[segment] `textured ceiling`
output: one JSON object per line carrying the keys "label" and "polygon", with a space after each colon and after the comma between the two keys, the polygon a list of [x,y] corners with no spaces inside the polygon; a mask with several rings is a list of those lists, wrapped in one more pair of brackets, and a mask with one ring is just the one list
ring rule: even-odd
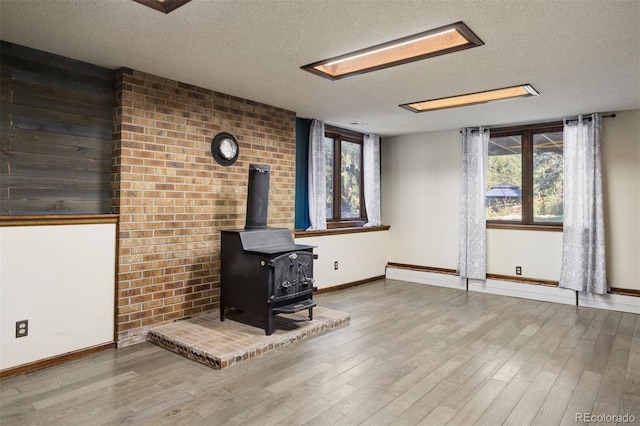
{"label": "textured ceiling", "polygon": [[[550,120],[581,113],[604,112],[640,108],[640,1],[603,0],[587,1],[498,1],[288,0],[194,0],[167,15],[130,0],[0,0],[0,35],[3,40],[112,68],[124,66],[294,111],[301,117],[322,119],[332,124],[360,131],[392,135],[459,128],[464,126],[513,124]],[[459,21],[464,21],[486,44],[480,47],[332,82],[299,69],[302,65]],[[541,96],[418,114],[399,108],[398,104],[521,84],[533,84]],[[366,122],[365,127],[351,127],[350,122]]]}

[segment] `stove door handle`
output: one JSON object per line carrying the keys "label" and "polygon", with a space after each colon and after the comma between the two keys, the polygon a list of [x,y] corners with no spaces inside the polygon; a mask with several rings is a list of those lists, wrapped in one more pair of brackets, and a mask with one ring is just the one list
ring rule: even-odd
{"label": "stove door handle", "polygon": [[276,263],[280,261],[284,258],[286,259],[293,260],[297,259],[300,255],[307,253],[308,252],[288,252],[290,253],[285,253],[274,258],[269,260],[268,265],[272,267],[275,267]]}

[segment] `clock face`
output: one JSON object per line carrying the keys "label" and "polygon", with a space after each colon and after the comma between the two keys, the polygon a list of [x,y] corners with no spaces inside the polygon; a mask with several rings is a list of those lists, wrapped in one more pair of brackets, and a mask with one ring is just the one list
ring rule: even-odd
{"label": "clock face", "polygon": [[219,149],[220,155],[229,160],[233,159],[238,151],[237,145],[230,139],[226,138],[221,141]]}
{"label": "clock face", "polygon": [[234,136],[225,132],[223,132],[216,135],[211,142],[211,152],[214,159],[223,166],[229,166],[235,163],[239,155],[239,149],[238,144]]}

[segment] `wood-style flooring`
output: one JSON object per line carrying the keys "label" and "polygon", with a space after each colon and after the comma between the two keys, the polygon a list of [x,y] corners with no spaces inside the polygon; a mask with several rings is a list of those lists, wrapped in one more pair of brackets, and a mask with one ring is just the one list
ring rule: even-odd
{"label": "wood-style flooring", "polygon": [[164,425],[452,425],[542,425],[575,424],[576,413],[635,416],[636,424],[640,424],[640,315],[476,293],[391,280],[382,281],[316,296],[319,305],[351,313],[351,326],[281,348],[256,359],[217,371],[148,343],[107,351],[65,364],[0,381],[0,423],[4,425],[107,425],[124,424]]}

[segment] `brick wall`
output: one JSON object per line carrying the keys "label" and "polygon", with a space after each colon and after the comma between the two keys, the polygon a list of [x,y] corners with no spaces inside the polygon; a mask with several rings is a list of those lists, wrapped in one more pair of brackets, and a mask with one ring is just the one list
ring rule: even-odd
{"label": "brick wall", "polygon": [[[268,226],[293,228],[295,188],[295,116],[292,112],[129,69],[121,69],[116,74],[113,165],[112,170],[112,212],[120,214],[118,253],[116,320],[118,346],[124,346],[144,340],[149,326],[194,316],[217,308],[219,299],[219,229],[243,228],[246,210],[246,192],[249,163],[271,164]],[[239,142],[240,154],[238,161],[230,168],[217,165],[210,152],[210,141],[221,130],[233,134]]]}

